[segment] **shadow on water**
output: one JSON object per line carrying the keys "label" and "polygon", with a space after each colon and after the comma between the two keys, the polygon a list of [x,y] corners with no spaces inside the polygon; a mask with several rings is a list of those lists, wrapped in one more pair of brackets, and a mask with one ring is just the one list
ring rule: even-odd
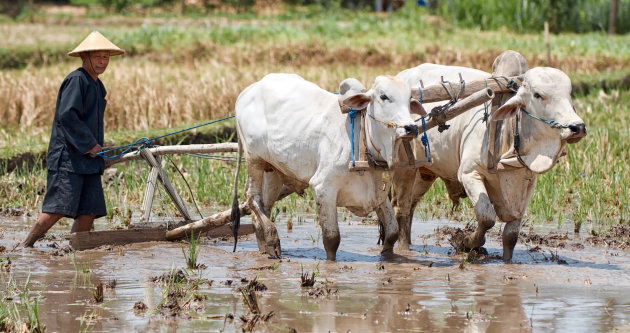
{"label": "shadow on water", "polygon": [[[208,281],[199,286],[200,302],[174,317],[160,314],[160,306],[168,298],[163,285],[150,281],[172,270],[184,269],[186,265],[182,250],[186,243],[145,243],[102,248],[62,255],[49,244],[67,245],[63,237],[69,226],[54,226],[51,239],[38,242],[35,250],[11,250],[26,234],[26,226],[35,222],[28,219],[7,221],[0,232],[0,245],[6,248],[0,259],[11,258],[11,272],[1,271],[2,282],[10,275],[22,283],[30,273],[33,292],[41,296],[40,318],[49,331],[79,331],[81,318],[88,314],[94,316],[89,330],[103,332],[136,331],[212,331],[241,332],[241,315],[250,315],[240,290],[246,280],[259,279],[268,289],[257,293],[261,313],[275,312],[273,317],[256,325],[256,332],[283,332],[292,328],[299,332],[351,331],[356,332],[462,332],[561,331],[579,332],[629,330],[630,321],[630,253],[599,248],[559,248],[539,247],[535,252],[521,242],[517,246],[513,265],[505,265],[500,258],[502,250],[500,239],[493,235],[489,236],[486,245],[490,259],[474,262],[466,261],[463,255],[455,255],[447,240],[436,237],[433,230],[439,226],[460,226],[449,221],[414,221],[410,251],[402,252],[396,249],[393,255],[383,255],[377,243],[377,226],[354,221],[340,222],[341,242],[336,262],[326,261],[319,228],[312,219],[293,224],[291,232],[287,230],[286,217],[281,214],[277,226],[284,258],[273,260],[258,252],[257,243],[253,235],[242,237],[234,254],[231,239],[203,240],[197,261],[209,267],[199,274]],[[117,280],[115,289],[105,289],[105,302],[93,304],[91,290],[99,283],[107,283]],[[315,286],[307,288],[300,287],[301,273],[317,272]],[[133,310],[135,302],[144,302],[148,312],[138,313]],[[97,229],[106,229],[105,222],[99,222]],[[229,312],[235,319],[224,319]],[[0,291],[7,292],[5,283]]]}

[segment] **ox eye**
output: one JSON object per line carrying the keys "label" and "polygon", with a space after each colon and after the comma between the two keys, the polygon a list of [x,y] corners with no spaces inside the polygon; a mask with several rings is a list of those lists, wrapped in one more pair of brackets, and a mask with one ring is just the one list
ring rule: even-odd
{"label": "ox eye", "polygon": [[534,97],[538,99],[543,99],[543,98],[540,94],[536,92],[535,94],[534,92]]}
{"label": "ox eye", "polygon": [[390,99],[389,98],[387,95],[383,94],[380,96],[381,100],[385,101]]}

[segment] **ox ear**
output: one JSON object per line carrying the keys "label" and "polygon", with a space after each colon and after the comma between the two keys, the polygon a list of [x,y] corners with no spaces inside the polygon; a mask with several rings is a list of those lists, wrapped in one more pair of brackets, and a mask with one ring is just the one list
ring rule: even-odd
{"label": "ox ear", "polygon": [[410,113],[413,114],[417,114],[421,116],[425,116],[428,114],[427,113],[420,102],[412,98],[411,100],[410,98]]}
{"label": "ox ear", "polygon": [[519,108],[525,106],[525,104],[520,95],[521,94],[517,94],[511,98],[504,104],[493,112],[491,114],[491,120],[494,121],[508,119],[516,116],[517,112]]}
{"label": "ox ear", "polygon": [[364,93],[360,93],[349,97],[343,100],[344,105],[356,110],[362,110],[366,108],[371,101],[372,103],[372,98]]}

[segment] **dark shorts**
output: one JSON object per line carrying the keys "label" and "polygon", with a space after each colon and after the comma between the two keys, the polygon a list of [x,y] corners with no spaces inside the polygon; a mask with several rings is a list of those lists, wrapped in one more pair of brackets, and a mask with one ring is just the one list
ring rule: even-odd
{"label": "dark shorts", "polygon": [[103,191],[100,174],[77,174],[61,170],[57,171],[48,170],[47,179],[47,189],[42,208],[42,213],[62,214],[65,216],[73,219],[80,215],[94,215],[98,218],[106,215],[107,211]]}

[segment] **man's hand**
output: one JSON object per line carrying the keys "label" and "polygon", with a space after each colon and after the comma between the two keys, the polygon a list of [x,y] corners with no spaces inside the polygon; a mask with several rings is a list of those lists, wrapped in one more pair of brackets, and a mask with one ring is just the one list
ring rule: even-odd
{"label": "man's hand", "polygon": [[91,157],[96,157],[96,155],[94,154],[100,153],[102,151],[102,147],[98,144],[97,144],[88,151],[87,154],[90,154]]}

